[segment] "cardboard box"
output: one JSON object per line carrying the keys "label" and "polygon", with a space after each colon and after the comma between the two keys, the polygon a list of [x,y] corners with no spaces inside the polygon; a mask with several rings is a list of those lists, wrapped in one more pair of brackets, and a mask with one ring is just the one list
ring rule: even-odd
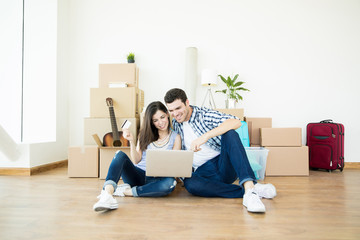
{"label": "cardboard box", "polygon": [[139,115],[142,111],[143,113],[145,99],[144,95],[144,91],[140,89],[138,89],[138,96],[137,94],[138,100],[137,99],[138,103],[138,109]]}
{"label": "cardboard box", "polygon": [[140,129],[142,127],[144,120],[145,115],[145,111],[144,111],[140,113]]}
{"label": "cardboard box", "polygon": [[68,177],[98,177],[99,171],[99,151],[97,146],[80,146],[76,147],[68,147]]}
{"label": "cardboard box", "polygon": [[99,148],[100,154],[99,174],[99,178],[102,179],[106,179],[106,178],[110,164],[115,155],[117,151],[123,151],[130,159],[130,147],[104,147],[103,148],[102,143],[97,134],[94,134],[93,137]]}
{"label": "cardboard box", "polygon": [[248,117],[244,117],[245,121],[248,123],[250,143],[251,147],[252,145],[256,146],[260,145],[260,128],[271,128],[272,126],[272,118],[260,118]]}
{"label": "cardboard box", "polygon": [[133,87],[126,88],[90,88],[90,117],[95,118],[106,118],[110,116],[109,112],[109,108],[106,103],[106,98],[110,97],[113,101],[113,105],[115,117],[122,118],[133,118],[138,117],[143,108],[144,104],[144,95],[143,91],[137,88]]}
{"label": "cardboard box", "polygon": [[222,112],[226,114],[228,114],[238,117],[242,122],[244,118],[244,109],[214,109],[221,112]]}
{"label": "cardboard box", "polygon": [[[94,140],[92,134],[96,134],[102,139],[106,133],[112,132],[112,130],[110,118],[84,118],[84,144],[87,145],[97,145],[97,144]],[[136,143],[137,139],[140,121],[139,118],[116,118],[117,125],[118,131],[121,131],[121,127],[125,120],[131,121],[131,125],[129,129],[133,136]]]}
{"label": "cardboard box", "polygon": [[267,160],[266,171],[266,176],[308,176],[309,174],[308,146],[302,146],[300,147],[266,147],[269,151]]}
{"label": "cardboard box", "polygon": [[99,64],[99,88],[107,88],[109,87],[109,83],[127,83],[129,88],[130,87],[138,87],[139,77],[139,69],[137,68],[135,63],[128,63],[124,64]]}
{"label": "cardboard box", "polygon": [[126,154],[127,154],[130,159],[130,147],[101,147],[100,150],[100,179],[106,179],[107,173],[112,160],[114,157],[117,151],[122,151]]}
{"label": "cardboard box", "polygon": [[260,128],[260,136],[261,146],[269,147],[278,146],[284,146],[301,147],[302,145],[302,129],[300,128]]}

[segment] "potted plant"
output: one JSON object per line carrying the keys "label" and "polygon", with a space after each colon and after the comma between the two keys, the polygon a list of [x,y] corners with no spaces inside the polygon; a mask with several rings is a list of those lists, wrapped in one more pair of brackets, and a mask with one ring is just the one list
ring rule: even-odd
{"label": "potted plant", "polygon": [[128,63],[134,63],[135,61],[135,57],[134,53],[130,52],[127,56],[127,59]]}
{"label": "potted plant", "polygon": [[240,86],[246,82],[238,81],[237,80],[239,74],[237,74],[233,77],[235,78],[232,78],[229,76],[226,78],[221,75],[218,75],[225,84],[226,84],[227,88],[228,89],[219,90],[215,92],[220,92],[225,94],[227,95],[227,99],[225,100],[226,106],[226,108],[234,108],[236,107],[236,103],[240,100],[243,100],[243,97],[238,93],[241,91],[251,91],[247,89]]}

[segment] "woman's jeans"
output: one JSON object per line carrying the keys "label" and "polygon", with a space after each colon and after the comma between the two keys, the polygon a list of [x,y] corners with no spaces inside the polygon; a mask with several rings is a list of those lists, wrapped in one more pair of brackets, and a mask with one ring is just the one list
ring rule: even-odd
{"label": "woman's jeans", "polygon": [[[221,140],[221,153],[216,157],[208,161],[196,169],[191,178],[184,178],[184,185],[188,192],[194,195],[205,197],[243,198],[244,192],[243,183],[247,181],[252,181],[257,182],[253,171],[250,165],[244,148],[237,132],[233,130],[231,130],[222,135]],[[232,184],[238,177],[240,185]]]}
{"label": "woman's jeans", "polygon": [[128,183],[132,188],[132,192],[134,196],[145,197],[157,197],[164,196],[169,194],[175,189],[176,183],[175,178],[169,177],[149,177],[145,176],[145,171],[135,166],[124,152],[118,151],[115,155],[110,165],[104,186],[111,184],[114,188],[115,192],[116,190],[118,182],[122,176],[124,183]]}

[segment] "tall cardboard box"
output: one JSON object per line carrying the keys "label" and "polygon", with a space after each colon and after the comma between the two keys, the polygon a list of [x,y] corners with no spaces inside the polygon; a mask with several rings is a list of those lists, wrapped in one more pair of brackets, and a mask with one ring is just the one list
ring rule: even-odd
{"label": "tall cardboard box", "polygon": [[242,122],[244,118],[244,109],[240,109],[242,108],[238,109],[214,109],[216,110],[226,114],[228,114],[238,117]]}
{"label": "tall cardboard box", "polygon": [[93,137],[99,148],[99,152],[100,152],[99,156],[100,160],[99,169],[99,178],[102,179],[106,179],[106,178],[111,162],[115,155],[118,151],[123,151],[131,160],[130,151],[130,147],[103,147],[102,141],[100,139],[97,134],[94,134]]}
{"label": "tall cardboard box", "polygon": [[300,147],[266,147],[269,151],[267,159],[266,170],[266,176],[309,176],[308,146],[302,146]]}
{"label": "tall cardboard box", "polygon": [[272,128],[272,118],[245,117],[244,119],[248,124],[249,131],[250,145],[253,146],[260,146],[260,128]]}
{"label": "tall cardboard box", "polygon": [[143,97],[143,91],[137,88],[133,87],[128,87],[124,88],[90,88],[90,117],[95,118],[104,118],[109,117],[109,108],[106,102],[106,98],[110,97],[113,101],[113,106],[115,117],[124,118],[133,118],[138,117],[143,108],[144,104]]}
{"label": "tall cardboard box", "polygon": [[98,177],[99,155],[99,151],[97,146],[76,146],[68,148],[68,177]]}
{"label": "tall cardboard box", "polygon": [[146,111],[142,111],[140,114],[140,128],[141,128],[144,122],[145,112]]}
{"label": "tall cardboard box", "polygon": [[106,178],[110,164],[115,155],[118,150],[123,151],[130,159],[130,147],[101,147],[100,150],[100,179],[106,179]]}
{"label": "tall cardboard box", "polygon": [[[106,133],[112,132],[112,130],[110,118],[84,118],[84,144],[87,145],[97,145],[97,144],[94,140],[92,134],[96,134],[102,139]],[[129,129],[133,136],[136,143],[140,122],[139,118],[116,118],[117,125],[118,131],[121,131],[121,127],[125,120],[127,120],[131,122],[132,123]]]}
{"label": "tall cardboard box", "polygon": [[99,88],[107,88],[109,87],[109,83],[127,83],[129,87],[138,87],[139,77],[139,68],[137,68],[135,63],[127,63],[125,64],[99,64]]}
{"label": "tall cardboard box", "polygon": [[137,97],[138,98],[137,100],[138,104],[138,108],[139,116],[142,111],[143,113],[144,108],[145,97],[144,96],[144,91],[140,89],[138,89],[138,93]]}
{"label": "tall cardboard box", "polygon": [[301,147],[302,145],[302,129],[300,128],[260,128],[260,134],[261,146],[268,147],[280,146],[282,147],[286,146],[297,147]]}

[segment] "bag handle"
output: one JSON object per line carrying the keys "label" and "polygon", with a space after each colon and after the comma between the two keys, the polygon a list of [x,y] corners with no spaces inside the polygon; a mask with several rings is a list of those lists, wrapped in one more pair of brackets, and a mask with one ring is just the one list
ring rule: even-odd
{"label": "bag handle", "polygon": [[320,123],[333,123],[333,120],[331,119],[328,119],[320,121]]}

